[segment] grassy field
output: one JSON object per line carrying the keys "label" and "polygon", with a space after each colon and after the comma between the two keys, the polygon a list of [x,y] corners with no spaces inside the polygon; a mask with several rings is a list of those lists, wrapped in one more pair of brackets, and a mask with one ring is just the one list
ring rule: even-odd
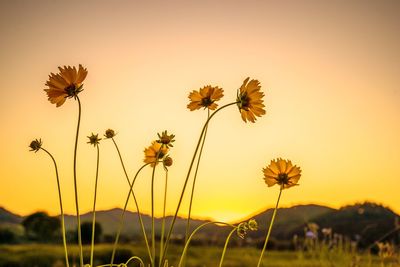
{"label": "grassy field", "polygon": [[[287,267],[291,266],[298,267],[309,267],[360,266],[383,267],[381,266],[396,267],[400,266],[400,259],[394,257],[386,259],[383,262],[378,256],[344,253],[333,253],[329,252],[321,253],[310,253],[287,251],[288,252],[274,251],[267,251],[263,266],[268,267]],[[25,245],[0,246],[0,267],[63,267],[63,247],[56,245],[44,245],[31,244]],[[187,262],[187,266],[193,267],[214,266],[218,266],[222,250],[220,247],[196,247],[189,248]],[[243,267],[256,266],[260,250],[253,248],[230,248],[227,252],[223,266],[233,267]],[[137,255],[146,261],[146,252],[143,246],[135,245],[121,245],[116,256],[116,263],[120,263],[124,262],[133,255]],[[111,245],[97,245],[95,249],[95,255],[96,265],[105,264],[109,263],[112,247]],[[181,246],[171,246],[169,253],[169,257],[170,266],[177,266],[179,259]],[[79,260],[77,246],[69,250],[71,262],[77,264]],[[89,262],[89,247],[85,247],[85,262]],[[128,266],[140,266],[137,264],[133,263]]]}

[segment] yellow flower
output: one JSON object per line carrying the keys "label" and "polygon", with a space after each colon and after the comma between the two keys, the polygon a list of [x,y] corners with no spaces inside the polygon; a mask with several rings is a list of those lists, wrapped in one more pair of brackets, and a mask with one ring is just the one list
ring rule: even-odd
{"label": "yellow flower", "polygon": [[215,102],[219,100],[223,97],[223,89],[222,89],[218,87],[213,87],[209,85],[205,86],[198,91],[194,90],[189,94],[190,103],[186,106],[192,111],[202,108],[202,107],[207,108],[210,110],[215,110],[218,106]]}
{"label": "yellow flower", "polygon": [[[146,147],[144,151],[145,155],[144,163],[151,163],[151,166],[155,166],[158,162],[156,161],[162,159],[168,152],[168,147],[164,146],[156,141],[153,141],[151,145],[147,148]],[[158,155],[158,160],[157,157],[157,153]]]}
{"label": "yellow flower", "polygon": [[301,175],[301,171],[300,168],[292,164],[291,161],[285,160],[280,158],[271,161],[270,165],[263,169],[265,183],[270,187],[276,184],[280,185],[284,189],[297,185]]}
{"label": "yellow flower", "polygon": [[263,99],[264,93],[260,91],[261,87],[258,80],[248,80],[251,78],[247,77],[244,81],[242,85],[238,91],[237,98],[237,104],[242,118],[244,122],[250,121],[254,123],[256,120],[256,116],[260,117],[266,113],[264,109],[265,105],[263,103]]}
{"label": "yellow flower", "polygon": [[44,89],[47,93],[48,99],[51,103],[56,104],[57,107],[61,106],[65,102],[66,98],[76,97],[78,93],[82,91],[83,82],[87,75],[88,71],[79,64],[79,68],[78,72],[75,67],[65,66],[63,68],[59,67],[60,72],[56,74],[52,73],[49,76],[49,80],[44,84],[50,88]]}

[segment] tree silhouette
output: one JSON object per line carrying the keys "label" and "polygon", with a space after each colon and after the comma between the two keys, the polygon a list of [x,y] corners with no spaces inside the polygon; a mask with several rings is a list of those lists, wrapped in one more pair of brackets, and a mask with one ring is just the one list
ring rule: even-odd
{"label": "tree silhouette", "polygon": [[[92,233],[92,223],[90,222],[83,222],[81,225],[82,243],[85,244],[89,244],[91,243]],[[95,243],[99,242],[100,238],[102,234],[102,227],[100,223],[96,222],[95,225],[95,232],[94,239]]]}
{"label": "tree silhouette", "polygon": [[60,220],[56,217],[47,216],[49,215],[44,212],[37,212],[30,215],[23,220],[22,224],[25,229],[25,234],[28,239],[40,242],[49,242],[53,241],[58,238],[61,225]]}

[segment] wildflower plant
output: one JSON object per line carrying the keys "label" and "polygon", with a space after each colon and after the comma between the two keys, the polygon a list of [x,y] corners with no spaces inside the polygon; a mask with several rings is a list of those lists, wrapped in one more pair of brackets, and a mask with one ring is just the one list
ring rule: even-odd
{"label": "wildflower plant", "polygon": [[[116,132],[112,129],[107,129],[104,134],[104,138],[100,138],[98,134],[89,134],[87,143],[94,146],[97,150],[92,225],[92,235],[90,255],[90,263],[85,265],[83,255],[80,221],[77,175],[76,171],[77,161],[77,148],[81,118],[81,103],[78,95],[83,91],[83,84],[88,72],[83,66],[79,64],[78,68],[69,66],[59,67],[59,73],[50,73],[48,81],[44,84],[49,88],[45,89],[49,101],[59,107],[65,103],[66,99],[74,98],[78,104],[78,119],[75,138],[73,175],[78,236],[79,258],[79,267],[94,267],[94,239],[96,215],[96,206],[100,156],[99,144],[102,139],[112,141],[116,150],[129,188],[123,210],[120,219],[109,264],[101,266],[127,266],[132,261],[138,261],[141,266],[162,267],[169,266],[168,257],[168,247],[185,192],[188,190],[189,180],[193,176],[183,249],[178,266],[185,266],[185,261],[190,242],[195,234],[204,227],[211,224],[216,224],[232,228],[226,238],[219,265],[222,266],[230,238],[236,233],[240,238],[244,238],[248,232],[258,230],[258,223],[253,219],[237,224],[231,224],[224,222],[207,222],[190,231],[191,212],[194,198],[196,181],[207,134],[209,130],[209,122],[214,118],[216,114],[231,106],[237,106],[244,122],[254,122],[266,113],[260,82],[254,79],[246,78],[237,91],[236,99],[223,105],[219,106],[219,101],[224,97],[224,90],[217,86],[206,85],[198,90],[191,91],[188,97],[190,101],[187,107],[190,111],[202,109],[207,110],[207,116],[202,128],[185,177],[184,182],[175,211],[168,229],[165,228],[166,208],[169,168],[173,167],[173,159],[170,154],[175,142],[175,135],[165,130],[157,134],[157,138],[152,141],[143,151],[144,155],[144,163],[136,172],[132,180],[129,176],[120,150],[116,140]],[[136,256],[130,258],[127,262],[119,264],[114,263],[116,251],[123,226],[128,203],[131,197],[134,201],[142,236],[146,247],[148,259],[142,259]],[[280,159],[271,161],[270,165],[263,170],[265,183],[270,187],[276,184],[280,185],[280,192],[258,264],[260,265],[266,247],[278,206],[282,190],[297,185],[301,171],[289,161]],[[134,185],[142,170],[147,167],[152,168],[151,183],[151,224],[150,241],[144,225],[139,204],[135,194]],[[155,175],[157,167],[161,167],[165,175],[163,202],[163,213],[161,231],[161,235],[156,234],[155,227],[155,206],[154,199]],[[42,149],[51,157],[55,165],[62,224],[62,231],[66,265],[69,267],[68,252],[65,235],[64,216],[59,178],[55,159],[47,150],[43,148],[41,139],[35,139],[29,145],[30,151],[37,152]],[[159,254],[156,257],[156,241],[160,241]],[[156,240],[157,236],[161,239]]]}

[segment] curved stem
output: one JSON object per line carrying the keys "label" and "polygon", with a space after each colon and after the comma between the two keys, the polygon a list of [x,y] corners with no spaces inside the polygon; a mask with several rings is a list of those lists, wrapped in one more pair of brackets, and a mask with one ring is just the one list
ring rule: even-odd
{"label": "curved stem", "polygon": [[[128,193],[127,197],[122,214],[121,213],[120,224],[117,233],[113,248],[111,260],[111,265],[113,264],[118,243],[121,231],[122,231],[124,219],[126,211],[130,196],[132,195],[134,199],[138,215],[141,228],[145,241],[146,246],[150,259],[151,263],[152,262],[152,258],[150,248],[147,239],[147,237],[142,219],[135,195],[133,191],[133,186],[141,170],[151,163],[146,163],[137,171],[133,180],[131,184],[129,181],[130,187],[130,189]],[[114,144],[116,145],[115,141]],[[121,161],[122,163],[122,158]]]}
{"label": "curved stem", "polygon": [[91,243],[90,262],[90,266],[92,267],[93,265],[94,244],[95,232],[96,211],[96,207],[97,191],[98,178],[99,162],[99,146],[98,144],[96,145],[97,151],[97,160],[96,169],[95,182],[94,199],[92,215],[93,216],[92,221],[92,230]]}
{"label": "curved stem", "polygon": [[[185,239],[185,243],[187,239],[189,234],[190,228],[191,211],[192,207],[194,192],[196,181],[198,171],[202,154],[203,149],[206,138],[208,127],[208,123],[207,125],[204,132],[204,136],[203,136],[201,145],[198,158],[194,175],[191,193],[189,206],[187,222],[186,228]],[[210,111],[208,108],[208,112],[207,121],[210,116]]]}
{"label": "curved stem", "polygon": [[237,229],[237,227],[235,227],[229,234],[226,240],[223,251],[221,257],[220,264],[219,262],[219,267],[221,267],[223,262],[227,247],[227,246],[229,242],[230,238],[232,235]]}
{"label": "curved stem", "polygon": [[79,110],[78,115],[78,119],[76,133],[74,152],[73,172],[74,178],[74,182],[75,202],[77,218],[77,222],[78,242],[79,250],[80,262],[80,266],[82,267],[84,266],[83,259],[83,250],[82,245],[81,230],[81,226],[79,208],[78,200],[77,179],[76,167],[77,159],[77,149],[79,133],[81,116],[81,104],[80,100],[78,96],[76,96],[78,103]]}
{"label": "curved stem", "polygon": [[[161,228],[160,248],[160,259],[162,258],[163,249],[164,245],[165,225],[166,210],[167,194],[168,176],[168,170],[165,166],[164,168],[165,172],[165,178],[164,197],[163,214]],[[161,262],[160,260],[159,264],[160,267],[161,267]]]}
{"label": "curved stem", "polygon": [[194,162],[196,156],[203,136],[206,128],[209,122],[213,116],[221,110],[229,106],[237,104],[237,102],[232,102],[221,107],[211,114],[210,116],[205,123],[201,132],[198,142],[196,146],[195,151],[193,156],[187,173],[182,191],[179,199],[178,204],[168,232],[165,244],[163,255],[161,262],[163,262],[166,254],[171,236],[176,220],[179,211],[183,198],[189,178]]}
{"label": "curved stem", "polygon": [[68,253],[67,249],[66,238],[66,233],[63,208],[62,201],[62,199],[60,183],[59,178],[57,165],[55,160],[51,153],[49,152],[45,149],[41,147],[40,149],[41,149],[47,153],[51,158],[54,164],[56,175],[57,184],[59,199],[60,208],[61,216],[62,235],[63,241],[64,251],[65,255],[66,267],[69,267]]}
{"label": "curved stem", "polygon": [[190,242],[196,232],[207,225],[212,224],[222,224],[227,226],[231,226],[231,227],[235,228],[237,227],[233,225],[228,223],[220,222],[207,222],[205,223],[204,223],[199,226],[192,232],[187,241],[185,244],[184,249],[181,256],[178,266],[179,267],[181,267],[183,259],[184,258],[188,248]]}
{"label": "curved stem", "polygon": [[257,267],[259,267],[262,261],[263,255],[265,251],[268,241],[272,228],[276,214],[278,208],[279,202],[283,188],[283,186],[281,186],[279,194],[277,201],[272,217],[269,227],[268,231],[264,244],[260,257],[258,261]]}
{"label": "curved stem", "polygon": [[137,256],[134,256],[129,259],[128,260],[125,264],[127,267],[129,263],[129,262],[135,259],[139,261],[141,267],[144,267],[145,266],[144,263],[141,258]]}

